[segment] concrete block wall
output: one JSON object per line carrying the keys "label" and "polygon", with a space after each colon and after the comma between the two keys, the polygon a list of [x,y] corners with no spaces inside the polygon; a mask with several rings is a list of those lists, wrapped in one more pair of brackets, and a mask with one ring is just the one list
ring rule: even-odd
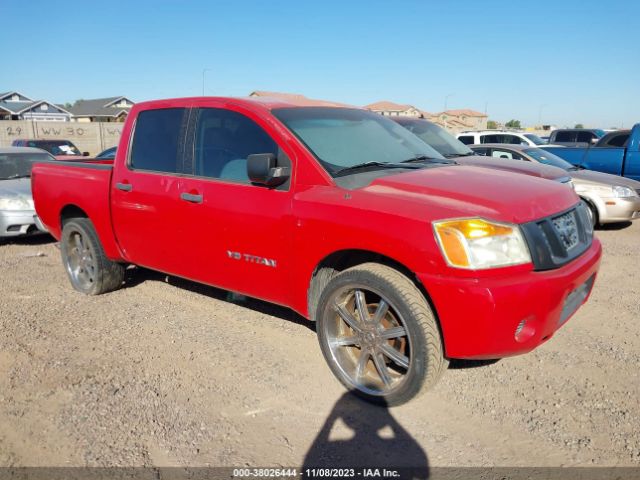
{"label": "concrete block wall", "polygon": [[96,122],[88,123],[64,122],[34,122],[26,121],[0,121],[0,147],[8,147],[16,139],[58,139],[71,141],[83,152],[87,151],[93,156],[108,148],[118,144],[123,127],[123,123]]}

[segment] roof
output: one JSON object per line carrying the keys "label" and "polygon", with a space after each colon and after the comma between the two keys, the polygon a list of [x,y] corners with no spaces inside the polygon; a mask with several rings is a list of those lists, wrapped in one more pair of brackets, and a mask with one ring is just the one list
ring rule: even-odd
{"label": "roof", "polygon": [[122,99],[131,101],[123,96],[119,96],[115,97],[110,97],[86,100],[77,100],[69,110],[73,115],[78,117],[85,116],[103,116],[114,117],[120,115],[123,111],[126,112],[130,109],[127,107],[116,107],[111,105]]}
{"label": "roof", "polygon": [[19,114],[25,111],[29,110],[42,104],[46,104],[51,106],[66,113],[71,113],[62,107],[54,104],[50,102],[42,100],[38,100],[36,101],[30,101],[26,102],[22,101],[14,101],[8,102],[4,101],[0,101],[0,108],[1,108],[14,114]]}
{"label": "roof", "polygon": [[207,101],[215,101],[233,103],[240,105],[259,106],[268,110],[279,108],[306,107],[330,107],[351,108],[362,109],[360,107],[334,102],[322,100],[310,99],[305,97],[299,98],[294,97],[290,98],[284,98],[255,96],[253,97],[189,97],[148,101],[136,104],[136,106],[147,107],[156,106],[160,104],[164,105],[168,108],[175,106],[178,107],[188,102],[192,102],[206,104]]}
{"label": "roof", "polygon": [[455,116],[464,116],[462,115],[473,117],[488,117],[488,115],[484,113],[479,112],[469,109],[458,109],[456,110],[448,110],[440,112],[436,115],[441,115],[443,114]]}
{"label": "roof", "polygon": [[34,100],[24,95],[19,92],[15,91],[9,91],[1,93],[0,94],[0,100],[6,99],[5,98],[13,95],[16,94],[21,97],[23,97],[27,100],[29,101],[33,101]]}
{"label": "roof", "polygon": [[405,111],[410,109],[414,109],[419,110],[411,105],[405,104],[399,104],[389,101],[384,100],[376,102],[370,104],[363,107],[370,110],[381,111]]}

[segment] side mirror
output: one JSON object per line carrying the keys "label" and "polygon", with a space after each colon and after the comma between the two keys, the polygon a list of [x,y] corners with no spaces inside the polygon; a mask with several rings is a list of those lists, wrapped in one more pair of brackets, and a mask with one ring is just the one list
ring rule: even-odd
{"label": "side mirror", "polygon": [[90,157],[90,153],[85,151],[86,152],[82,152],[82,156],[88,157],[89,155]]}
{"label": "side mirror", "polygon": [[595,145],[599,140],[599,138],[595,137],[591,139],[590,142],[591,145]]}
{"label": "side mirror", "polygon": [[257,184],[264,185],[268,187],[275,187],[287,181],[290,176],[290,169],[287,167],[276,167],[276,156],[271,153],[264,153],[262,154],[252,154],[247,157],[247,173],[249,178],[252,183]]}

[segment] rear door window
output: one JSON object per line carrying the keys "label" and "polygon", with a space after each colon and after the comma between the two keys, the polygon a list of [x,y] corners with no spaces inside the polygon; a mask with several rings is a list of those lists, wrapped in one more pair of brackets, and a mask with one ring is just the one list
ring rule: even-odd
{"label": "rear door window", "polygon": [[469,135],[465,136],[462,136],[458,137],[458,140],[464,144],[467,145],[469,145],[474,143],[474,137],[472,136],[467,136]]}
{"label": "rear door window", "polygon": [[522,156],[515,152],[493,148],[492,151],[492,157],[507,159],[522,160]]}
{"label": "rear door window", "polygon": [[577,132],[577,140],[575,141],[582,143],[589,143],[593,140],[591,139],[597,138],[595,134],[592,132],[583,131],[585,132]]}
{"label": "rear door window", "polygon": [[173,173],[180,173],[183,169],[182,162],[184,141],[188,108],[170,108],[141,111],[136,120],[130,158],[130,165],[133,169],[158,172]]}
{"label": "rear door window", "polygon": [[560,131],[555,134],[555,139],[554,137],[553,141],[558,142],[576,142],[575,138],[576,138],[575,132],[564,131]]}

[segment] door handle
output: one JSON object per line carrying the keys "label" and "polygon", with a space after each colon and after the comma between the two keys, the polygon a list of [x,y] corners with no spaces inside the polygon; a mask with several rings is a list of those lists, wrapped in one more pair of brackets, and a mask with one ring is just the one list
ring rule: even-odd
{"label": "door handle", "polygon": [[128,192],[132,190],[132,185],[128,183],[118,183],[120,182],[116,183],[116,188],[122,191]]}
{"label": "door handle", "polygon": [[180,198],[185,201],[192,203],[198,203],[198,204],[203,202],[203,195],[199,194],[193,194],[184,192],[180,194]]}

